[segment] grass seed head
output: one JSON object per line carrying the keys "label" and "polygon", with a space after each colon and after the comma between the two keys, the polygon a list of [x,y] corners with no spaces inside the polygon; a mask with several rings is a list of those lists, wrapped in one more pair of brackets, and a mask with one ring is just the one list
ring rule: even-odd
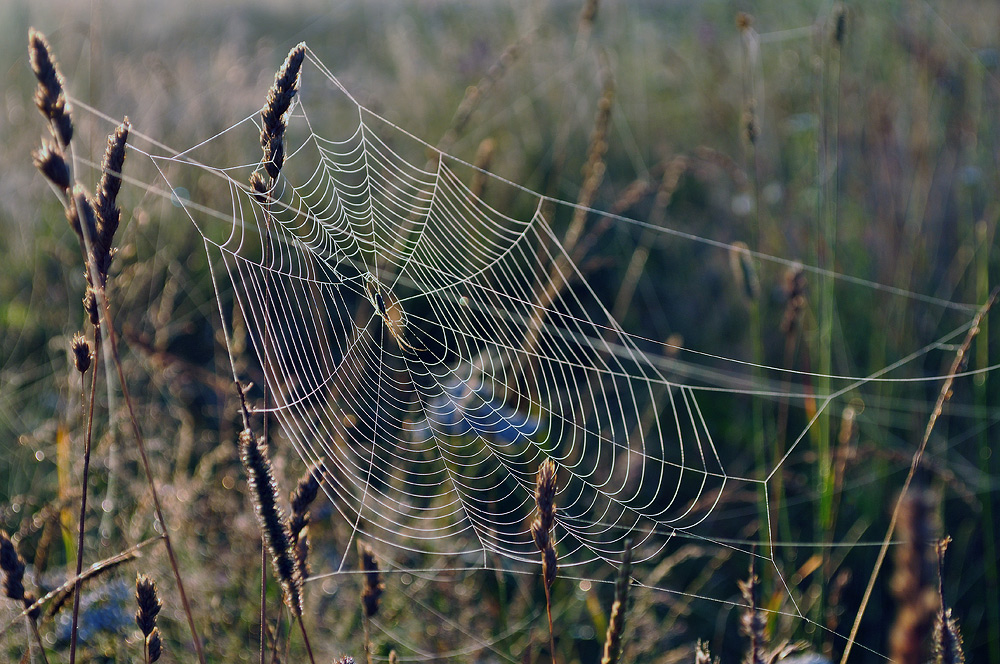
{"label": "grass seed head", "polygon": [[62,191],[68,191],[70,187],[70,171],[69,166],[61,149],[56,143],[43,139],[41,147],[32,153],[34,166],[51,182]]}
{"label": "grass seed head", "polygon": [[251,496],[266,545],[270,553],[275,573],[282,587],[285,603],[297,618],[302,615],[301,587],[301,578],[293,555],[289,530],[277,500],[277,487],[269,457],[266,443],[257,439],[249,429],[244,429],[239,435],[239,444],[242,462],[247,471]]}
{"label": "grass seed head", "polygon": [[159,629],[158,627],[154,627],[151,633],[146,638],[146,647],[148,655],[148,662],[152,664],[158,660],[162,652],[162,643]]}
{"label": "grass seed head", "polygon": [[75,366],[78,372],[82,374],[86,373],[90,366],[92,357],[92,352],[89,342],[83,334],[78,332],[74,336],[71,343],[71,348],[73,353]]}
{"label": "grass seed head", "polygon": [[380,573],[373,549],[366,543],[359,541],[358,545],[362,569],[365,573],[365,583],[361,596],[364,613],[367,618],[374,617],[378,613],[380,599],[386,586],[381,581]]}
{"label": "grass seed head", "polygon": [[276,74],[274,83],[269,91],[265,105],[261,112],[262,127],[260,141],[264,154],[264,167],[272,179],[277,179],[283,164],[284,156],[284,134],[286,126],[286,114],[298,89],[301,65],[305,55],[305,42],[299,44],[290,51],[284,63]]}
{"label": "grass seed head", "polygon": [[135,617],[136,623],[145,637],[149,637],[156,627],[157,617],[162,607],[162,603],[159,598],[155,581],[146,575],[139,573],[136,579],[136,600],[138,607]]}
{"label": "grass seed head", "polygon": [[71,108],[66,98],[64,90],[64,81],[50,47],[44,35],[33,28],[29,28],[29,58],[32,69],[39,83],[35,97],[36,105],[44,117],[49,120],[54,135],[63,147],[68,146],[73,136],[73,126],[70,113]]}

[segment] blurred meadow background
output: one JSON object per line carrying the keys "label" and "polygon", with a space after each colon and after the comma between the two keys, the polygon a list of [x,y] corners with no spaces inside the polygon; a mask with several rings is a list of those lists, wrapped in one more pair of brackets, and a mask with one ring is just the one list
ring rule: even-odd
{"label": "blurred meadow background", "polygon": [[[698,398],[729,474],[760,478],[777,467],[764,492],[747,483],[714,511],[713,540],[685,540],[638,569],[624,637],[623,662],[691,662],[700,639],[727,663],[747,653],[738,580],[746,578],[748,558],[719,543],[767,547],[763,518],[783,545],[763,552],[759,593],[769,644],[804,642],[811,657],[840,660],[892,512],[964,333],[936,343],[969,322],[1000,280],[996,233],[1000,207],[1000,6],[995,2],[644,1],[591,3],[560,1],[284,2],[14,1],[0,5],[0,59],[4,76],[0,133],[0,527],[13,535],[39,595],[63,583],[73,568],[80,494],[81,386],[68,349],[84,320],[79,248],[58,201],[31,161],[46,124],[36,112],[26,46],[29,25],[47,34],[72,97],[112,119],[76,110],[77,156],[98,163],[111,129],[126,114],[137,131],[175,149],[188,148],[258,112],[288,49],[303,40],[360,103],[432,145],[533,191],[650,224],[646,226],[590,214],[578,263],[596,295],[623,327],[673,364],[677,380],[727,389]],[[167,196],[148,162],[130,157],[121,194],[122,218],[110,287],[125,367],[209,662],[258,661],[260,540],[237,451],[238,405],[202,239]],[[1000,663],[1000,455],[1000,326],[995,312],[985,317],[930,439],[910,492],[917,497],[896,529],[849,660],[883,662],[894,652],[893,625],[907,619],[907,569],[937,595],[936,539],[951,536],[941,587],[960,624],[969,661]],[[536,573],[496,559],[488,570],[412,571],[437,562],[411,558],[390,573],[371,635],[375,660],[481,662],[550,662],[544,591]],[[102,561],[156,535],[153,509],[115,382],[99,389],[84,562]],[[133,580],[138,570],[159,580],[166,661],[195,661],[163,549],[156,542],[83,586],[80,635],[85,661],[137,662],[143,649],[134,622]],[[552,600],[558,662],[600,662],[616,572],[606,565],[556,580]],[[344,572],[306,583],[306,616],[318,662],[349,654],[364,661],[360,576]],[[319,572],[358,567],[349,527],[321,495],[311,525],[314,565]],[[18,662],[30,639],[13,601],[0,603],[0,657]],[[305,467],[277,430],[271,443],[278,482],[285,496]],[[919,350],[919,356],[890,375],[908,381],[868,383],[840,394],[810,426],[820,400],[848,383],[838,377],[868,377]],[[39,623],[50,661],[67,661],[68,608]],[[276,637],[281,661],[303,661],[301,646],[285,620]],[[531,217],[516,195],[492,201],[516,219]],[[550,220],[557,238],[571,226],[572,209],[561,205]],[[600,155],[591,146],[602,101],[608,114]],[[328,136],[341,136],[337,116],[313,109]],[[230,192],[221,189],[211,204],[225,210]],[[280,590],[270,589],[273,626]],[[258,147],[230,145],[240,158]]]}

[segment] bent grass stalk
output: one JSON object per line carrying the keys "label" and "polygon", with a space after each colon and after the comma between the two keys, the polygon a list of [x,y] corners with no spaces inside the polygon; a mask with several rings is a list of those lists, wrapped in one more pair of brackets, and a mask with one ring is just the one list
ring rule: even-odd
{"label": "bent grass stalk", "polygon": [[945,401],[950,397],[952,385],[973,340],[980,331],[980,325],[1000,294],[1000,287],[996,287],[974,317],[967,335],[958,350],[941,389],[935,406],[931,413],[922,439],[912,458],[910,468],[892,513],[889,526],[884,537],[874,566],[853,624],[841,660],[841,664],[846,664],[855,641],[865,610],[873,592],[874,587],[896,528],[909,487],[915,475],[935,425],[943,410]]}

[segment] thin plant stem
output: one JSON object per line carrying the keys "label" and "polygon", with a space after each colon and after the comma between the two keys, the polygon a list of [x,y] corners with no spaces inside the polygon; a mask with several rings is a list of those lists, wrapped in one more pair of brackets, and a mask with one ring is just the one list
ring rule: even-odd
{"label": "thin plant stem", "polygon": [[557,664],[556,659],[556,655],[554,639],[554,634],[552,613],[551,606],[551,591],[548,585],[545,584],[546,608],[550,640],[550,652],[552,664]]}
{"label": "thin plant stem", "polygon": [[979,333],[981,322],[992,306],[1000,293],[1000,287],[995,287],[986,302],[975,315],[969,330],[953,361],[930,416],[921,442],[912,458],[909,471],[896,502],[890,521],[855,619],[841,659],[841,664],[846,664],[857,635],[859,627],[893,536],[905,497],[918,467],[934,427],[943,410],[944,404],[951,394],[951,387],[975,336]]}
{"label": "thin plant stem", "polygon": [[[119,380],[123,398],[128,410],[130,423],[150,489],[157,518],[163,530],[164,543],[183,607],[192,636],[198,659],[201,664],[206,663],[201,643],[187,596],[169,534],[169,529],[164,518],[145,444],[143,435],[139,426],[133,403],[126,383],[118,346],[117,336],[113,323],[109,300],[104,287],[100,285],[100,281],[95,279],[96,287],[107,328],[108,343]],[[93,271],[92,260],[88,260]]]}
{"label": "thin plant stem", "polygon": [[[118,346],[118,340],[111,311],[109,299],[94,256],[93,249],[95,238],[90,237],[90,230],[86,223],[82,223],[80,236],[85,266],[98,302],[98,309],[103,312],[104,324],[104,331],[107,336],[107,348],[110,352],[116,371],[123,397],[129,413],[129,420],[140,454],[141,460],[153,500],[156,516],[163,530],[163,539],[186,617],[188,622],[198,659],[201,664],[206,664],[202,646],[184,586],[169,534],[169,529],[164,518],[145,444],[125,377]],[[84,214],[77,202],[77,196],[67,195],[68,209],[79,217]],[[76,161],[75,151],[71,143],[69,149],[71,157],[70,161],[75,167]]]}
{"label": "thin plant stem", "polygon": [[[82,577],[82,571],[85,527],[89,480],[89,471],[97,380],[97,363],[93,362],[91,368],[91,386],[87,418],[87,428],[85,438],[84,460],[82,478],[82,494],[79,523],[76,563],[76,575],[73,606],[69,664],[75,664],[76,648],[78,636],[78,623]],[[100,351],[100,329],[95,327],[95,342],[94,357]],[[81,373],[82,397],[86,391],[85,375]]]}
{"label": "thin plant stem", "polygon": [[42,660],[44,664],[48,664],[48,660],[45,651],[36,622],[36,621],[29,616],[26,616],[32,631]]}
{"label": "thin plant stem", "polygon": [[302,616],[300,614],[297,621],[299,625],[307,652],[311,664],[315,664],[315,662],[311,646],[304,623]]}

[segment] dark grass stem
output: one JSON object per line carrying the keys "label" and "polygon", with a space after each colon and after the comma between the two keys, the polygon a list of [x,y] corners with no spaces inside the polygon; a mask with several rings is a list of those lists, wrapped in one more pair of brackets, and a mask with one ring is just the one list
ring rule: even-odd
{"label": "dark grass stem", "polygon": [[[75,659],[78,636],[78,624],[81,589],[85,526],[89,481],[89,473],[94,415],[96,398],[97,378],[96,363],[91,363],[91,385],[86,417],[86,428],[82,477],[82,493],[77,544],[76,571],[72,617],[70,652],[69,664],[75,664]],[[100,330],[95,328],[95,341],[93,354],[94,358],[100,353]],[[86,391],[86,373],[81,370],[82,398]]]}
{"label": "dark grass stem", "polygon": [[970,347],[973,340],[980,331],[980,325],[1000,293],[1000,287],[995,287],[987,300],[973,318],[970,328],[953,361],[930,416],[922,439],[911,461],[910,468],[896,503],[885,535],[849,635],[841,660],[841,664],[846,664],[856,638],[863,617],[895,531],[908,490],[918,468],[934,427],[943,410],[945,401],[950,397],[952,385]]}

